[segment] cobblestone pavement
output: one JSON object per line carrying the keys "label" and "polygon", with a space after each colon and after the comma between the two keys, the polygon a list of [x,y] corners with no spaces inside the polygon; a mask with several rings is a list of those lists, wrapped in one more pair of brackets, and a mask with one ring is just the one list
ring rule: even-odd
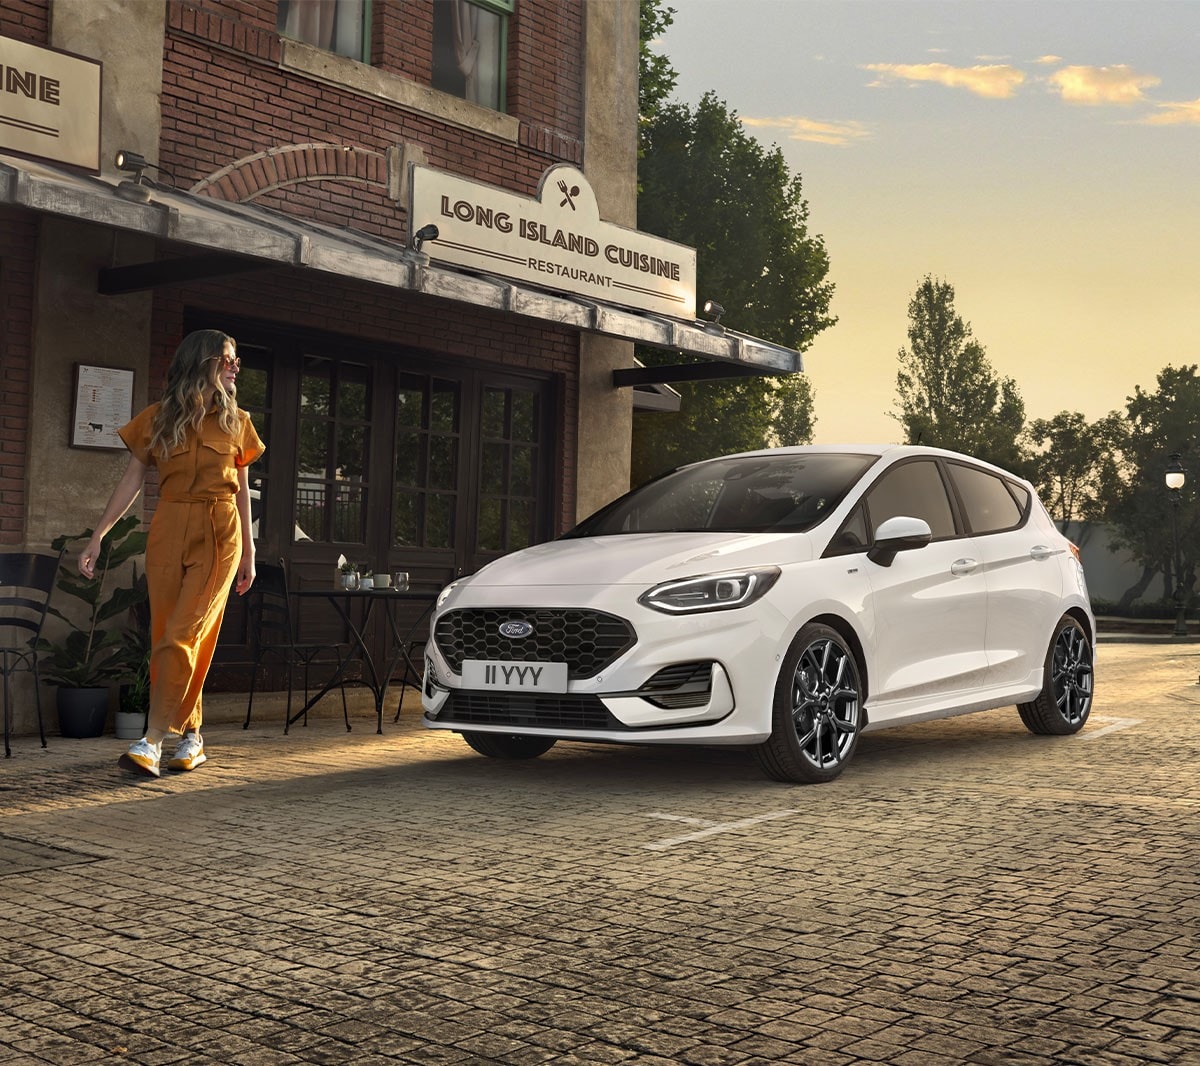
{"label": "cobblestone pavement", "polygon": [[1089,728],[1074,738],[1033,738],[1010,709],[865,735],[850,769],[833,785],[797,788],[767,781],[743,751],[560,745],[539,761],[501,762],[474,755],[456,736],[423,730],[414,707],[379,737],[361,713],[351,734],[331,717],[284,735],[265,714],[248,733],[231,724],[209,727],[210,763],[192,773],[133,781],[114,767],[125,741],[18,738],[12,759],[0,760],[0,1063],[592,1063],[697,1064],[1200,1063],[1200,650],[1195,646],[1101,644],[1097,701]]}

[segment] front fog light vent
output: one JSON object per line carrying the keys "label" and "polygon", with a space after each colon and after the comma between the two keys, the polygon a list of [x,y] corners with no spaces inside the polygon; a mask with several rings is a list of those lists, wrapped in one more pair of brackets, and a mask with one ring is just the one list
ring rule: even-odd
{"label": "front fog light vent", "polygon": [[666,709],[677,709],[703,706],[711,700],[713,661],[702,661],[672,665],[659,671],[643,684],[637,694],[656,706]]}

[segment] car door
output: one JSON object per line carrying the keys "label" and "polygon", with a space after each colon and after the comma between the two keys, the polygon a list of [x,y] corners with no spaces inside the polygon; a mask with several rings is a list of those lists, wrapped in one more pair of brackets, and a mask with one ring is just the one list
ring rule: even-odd
{"label": "car door", "polygon": [[988,666],[985,643],[987,592],[984,576],[972,540],[957,527],[948,489],[936,459],[913,459],[896,464],[884,472],[863,498],[869,540],[884,520],[901,515],[924,519],[933,533],[933,541],[922,548],[899,552],[888,567],[863,559],[862,565],[870,585],[869,612],[875,648],[871,666],[871,713],[873,722],[914,714],[913,700],[927,705],[930,711],[947,702],[946,695],[979,686]]}
{"label": "car door", "polygon": [[946,467],[982,567],[988,594],[986,638],[990,683],[1009,685],[1019,683],[1043,667],[1049,633],[1061,613],[1062,575],[1061,556],[1068,548],[1036,523],[1029,490],[992,472],[963,463],[951,462]]}

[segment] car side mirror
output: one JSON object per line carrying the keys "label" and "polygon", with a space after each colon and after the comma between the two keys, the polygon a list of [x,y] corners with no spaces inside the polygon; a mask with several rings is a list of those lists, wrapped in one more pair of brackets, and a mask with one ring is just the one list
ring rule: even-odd
{"label": "car side mirror", "polygon": [[897,516],[884,521],[877,530],[874,542],[867,555],[868,559],[878,565],[886,567],[890,566],[898,552],[922,548],[932,541],[932,530],[926,521],[917,518],[906,516]]}

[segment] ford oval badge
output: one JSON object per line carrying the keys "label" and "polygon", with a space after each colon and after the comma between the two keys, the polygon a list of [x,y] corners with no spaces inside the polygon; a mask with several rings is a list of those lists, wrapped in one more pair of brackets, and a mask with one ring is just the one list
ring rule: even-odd
{"label": "ford oval badge", "polygon": [[530,636],[533,632],[533,627],[529,622],[521,620],[511,620],[500,624],[499,629],[500,634],[510,639],[520,639]]}

